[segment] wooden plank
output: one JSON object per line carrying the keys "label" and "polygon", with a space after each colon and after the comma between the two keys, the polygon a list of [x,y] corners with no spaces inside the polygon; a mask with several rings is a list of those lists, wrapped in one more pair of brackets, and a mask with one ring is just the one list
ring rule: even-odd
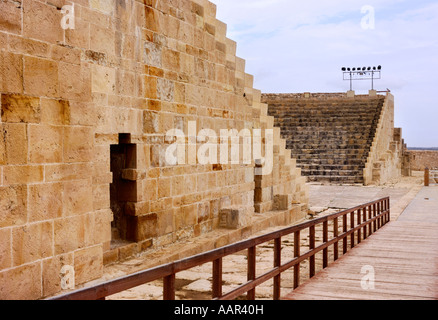
{"label": "wooden plank", "polygon": [[[438,271],[436,267],[438,259],[438,225],[434,225],[419,223],[415,224],[395,221],[388,224],[371,237],[363,241],[328,267],[288,295],[284,298],[297,300],[322,299],[361,299],[384,300],[392,299],[399,300],[433,300],[438,299]],[[368,290],[361,289],[361,280],[364,275],[361,272],[361,267],[366,265],[373,266],[375,271],[375,290]],[[375,208],[372,206],[368,214],[374,216],[377,210],[386,210],[388,203]],[[385,223],[388,217],[376,219],[376,227]],[[374,228],[373,223],[367,232],[372,232]]]}

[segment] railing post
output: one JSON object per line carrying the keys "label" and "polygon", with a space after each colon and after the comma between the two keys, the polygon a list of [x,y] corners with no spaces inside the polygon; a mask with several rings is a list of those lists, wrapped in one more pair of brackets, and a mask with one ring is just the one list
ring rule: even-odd
{"label": "railing post", "polygon": [[167,301],[168,300],[175,300],[175,273],[163,278],[163,299]]}
{"label": "railing post", "polygon": [[[368,208],[368,219],[371,220],[372,218],[372,206],[371,204]],[[368,224],[369,236],[371,236],[373,232],[372,226],[372,222],[371,222]]]}
{"label": "railing post", "polygon": [[[347,231],[347,214],[344,214],[343,217],[343,233],[345,234]],[[346,235],[343,239],[343,254],[346,254],[348,249],[347,248],[348,241]]]}
{"label": "railing post", "polygon": [[391,218],[390,202],[390,198],[387,198],[387,211],[388,209],[386,223],[390,222]]}
{"label": "railing post", "polygon": [[[255,280],[256,278],[256,247],[254,246],[249,248],[248,249],[248,272],[247,277],[248,281]],[[249,291],[248,290],[247,299],[250,300],[255,300],[255,288]]]}
{"label": "railing post", "polygon": [[[334,238],[338,239],[338,217],[336,217],[333,222],[334,236]],[[334,258],[335,262],[339,257],[338,248],[338,241],[336,241],[336,243],[334,245]]]}
{"label": "railing post", "polygon": [[212,289],[213,299],[218,298],[222,296],[222,258],[220,258],[213,261],[213,280]]}
{"label": "railing post", "polygon": [[[377,215],[377,205],[375,202],[373,205],[373,217],[374,219]],[[374,220],[373,223],[373,232],[376,232],[377,230],[377,220]]]}
{"label": "railing post", "polygon": [[380,200],[378,203],[378,215],[380,215],[380,217],[378,219],[378,229],[380,229],[382,225],[382,218],[381,214],[383,211],[383,204]]}
{"label": "railing post", "polygon": [[[315,249],[315,225],[309,227],[309,250],[311,250]],[[309,275],[311,279],[315,274],[315,254],[314,254],[310,256],[309,261]]]}
{"label": "railing post", "polygon": [[[359,226],[361,223],[361,213],[362,213],[361,209],[358,209],[357,214],[357,225]],[[361,242],[362,231],[360,227],[358,230],[357,237],[357,243],[360,244]]]}
{"label": "railing post", "polygon": [[[294,257],[297,258],[300,256],[300,231],[296,231],[294,234]],[[298,288],[300,281],[300,263],[297,263],[294,267],[294,289]]]}
{"label": "railing post", "polygon": [[[363,222],[366,223],[367,221],[367,211],[368,207],[364,207],[363,210]],[[364,240],[368,237],[367,232],[368,228],[368,224],[365,224],[364,229],[364,234],[363,236]]]}
{"label": "railing post", "polygon": [[[324,244],[328,242],[328,221],[324,221],[323,224],[323,242]],[[326,249],[323,249],[323,268],[326,268],[328,265],[328,248],[324,248]]]}
{"label": "railing post", "polygon": [[[355,224],[354,219],[354,212],[353,210],[350,214],[350,226],[351,230],[354,229]],[[353,231],[350,236],[351,246],[351,248],[354,248],[355,244],[354,233]]]}
{"label": "railing post", "polygon": [[[274,241],[274,268],[277,268],[281,266],[281,236],[280,238],[276,238]],[[274,277],[273,296],[274,300],[280,300],[281,292],[281,274],[278,275]]]}
{"label": "railing post", "polygon": [[430,172],[429,168],[425,168],[424,179],[424,184],[427,188],[428,187],[430,183],[429,179],[430,181]]}

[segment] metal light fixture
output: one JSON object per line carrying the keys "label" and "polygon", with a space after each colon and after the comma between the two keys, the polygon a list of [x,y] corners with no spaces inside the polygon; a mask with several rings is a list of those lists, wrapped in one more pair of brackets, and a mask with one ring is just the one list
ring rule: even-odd
{"label": "metal light fixture", "polygon": [[343,71],[344,79],[350,81],[350,91],[354,90],[352,84],[353,80],[371,80],[371,89],[374,90],[374,80],[377,79],[381,79],[381,73],[382,67],[380,64],[379,66],[369,67],[357,67],[359,68],[353,67],[354,68],[346,67],[342,67],[341,70]]}

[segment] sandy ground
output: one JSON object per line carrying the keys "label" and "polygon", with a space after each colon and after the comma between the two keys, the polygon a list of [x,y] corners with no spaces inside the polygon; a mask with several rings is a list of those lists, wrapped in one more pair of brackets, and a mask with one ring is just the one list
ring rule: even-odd
{"label": "sandy ground", "polygon": [[[391,196],[391,206],[392,220],[397,219],[422,188],[423,178],[421,172],[415,172],[412,177],[403,178],[399,181],[383,186],[371,186],[367,187],[355,185],[349,186],[310,184],[309,219],[336,212],[388,196]],[[176,277],[176,298],[182,300],[194,300],[211,299],[212,264],[208,263],[192,269],[178,273]],[[223,261],[223,293],[227,292],[246,282],[247,251],[226,257]],[[154,265],[154,259],[159,259],[160,252],[155,252],[120,263],[105,267],[105,275],[99,282],[106,279],[111,279],[141,270],[145,265]],[[160,280],[128,290],[107,298],[110,300],[162,300],[162,281]],[[257,247],[257,272],[258,276],[271,269],[273,264],[273,243],[268,243]],[[256,299],[272,299],[272,279],[256,288]],[[284,237],[282,241],[282,261],[293,258],[293,237]],[[292,290],[293,282],[293,271],[288,271],[282,274],[282,295]],[[301,280],[305,282],[308,278],[308,261],[301,263]],[[301,238],[301,247],[308,247],[308,235],[304,231]],[[317,271],[321,269],[322,257],[317,254],[316,259]],[[282,229],[278,227],[265,230],[260,234]],[[317,244],[322,240],[318,235],[317,228]],[[165,253],[173,250],[169,247]],[[303,253],[307,249],[301,249]],[[331,249],[329,255],[333,254]]]}

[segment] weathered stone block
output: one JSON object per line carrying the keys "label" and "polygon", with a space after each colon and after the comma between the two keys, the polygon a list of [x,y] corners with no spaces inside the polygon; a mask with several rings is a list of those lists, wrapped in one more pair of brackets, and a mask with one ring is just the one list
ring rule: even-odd
{"label": "weathered stone block", "polygon": [[91,161],[93,152],[94,134],[93,129],[88,127],[66,127],[64,130],[64,162],[84,162]]}
{"label": "weathered stone block", "polygon": [[127,239],[133,241],[137,242],[149,239],[157,236],[157,224],[158,218],[156,213],[152,213],[146,215],[135,217],[127,216],[126,218],[128,222]]}
{"label": "weathered stone block", "polygon": [[44,222],[18,227],[12,230],[13,241],[12,245],[13,259],[13,265],[17,266],[51,256],[53,254],[52,250],[53,246],[53,227],[52,222]]}
{"label": "weathered stone block", "polygon": [[0,145],[0,152],[2,148],[4,153],[0,157],[0,163],[7,164],[23,164],[27,163],[27,155],[28,151],[27,140],[27,132],[25,124],[2,124],[0,127],[1,134],[0,135],[3,139]]}
{"label": "weathered stone block", "polygon": [[82,214],[61,219],[54,220],[54,241],[55,255],[71,252],[83,247],[85,243],[85,218]]}
{"label": "weathered stone block", "polygon": [[115,2],[111,0],[91,0],[90,3],[91,8],[93,8],[102,12],[103,13],[110,15],[114,13],[115,7]]}
{"label": "weathered stone block", "polygon": [[249,221],[244,208],[228,208],[224,209],[221,209],[219,215],[220,223],[219,221],[220,227],[232,229],[236,229],[241,228],[247,226],[247,225]]}
{"label": "weathered stone block", "polygon": [[39,123],[41,119],[41,114],[40,99],[17,94],[1,94],[1,113],[3,122],[14,123]]}
{"label": "weathered stone block", "polygon": [[0,272],[0,300],[23,300],[27,299],[34,300],[41,298],[41,262],[35,262],[37,263],[30,264]]}
{"label": "weathered stone block", "polygon": [[27,217],[27,186],[11,186],[9,187],[0,187],[0,227],[7,227],[11,226],[20,225],[26,223]]}
{"label": "weathered stone block", "polygon": [[1,51],[0,54],[0,91],[5,92],[23,93],[23,56],[15,54]]}
{"label": "weathered stone block", "polygon": [[96,92],[110,94],[115,93],[116,75],[114,69],[97,65],[92,65],[92,92]]}
{"label": "weathered stone block", "polygon": [[158,77],[157,84],[157,97],[162,100],[172,102],[174,99],[174,83],[171,81],[165,79],[159,78]]}
{"label": "weathered stone block", "polygon": [[93,30],[91,33],[90,42],[90,46],[91,50],[104,53],[112,57],[115,53],[115,33],[112,29],[103,27],[99,25],[93,25]]}
{"label": "weathered stone block", "polygon": [[11,245],[12,240],[11,237],[11,229],[0,229],[0,269],[4,269],[9,268],[12,266]]}
{"label": "weathered stone block", "polygon": [[[42,265],[42,284],[43,296],[46,297],[57,293],[62,290],[63,276],[69,277],[74,275],[67,274],[63,275],[61,272],[64,266],[73,267],[74,263],[74,256],[72,252],[67,254],[59,255],[43,260]],[[65,278],[64,281],[68,281]]]}
{"label": "weathered stone block", "polygon": [[89,49],[90,47],[90,23],[82,20],[83,19],[75,18],[75,29],[69,29],[65,30],[65,39],[67,44],[78,48]]}
{"label": "weathered stone block", "polygon": [[76,181],[69,181],[64,183],[63,194],[63,208],[64,216],[76,215],[85,213],[93,211],[93,192],[90,180],[78,180]]}
{"label": "weathered stone block", "polygon": [[24,59],[24,86],[27,94],[38,96],[54,97],[58,96],[59,90],[58,67],[58,63],[54,61],[50,60],[26,56]]}
{"label": "weathered stone block", "polygon": [[275,195],[274,198],[274,210],[287,210],[291,208],[292,206],[293,199],[292,195]]}
{"label": "weathered stone block", "polygon": [[70,105],[69,101],[63,100],[52,99],[48,99],[42,98],[40,102],[41,106],[41,123],[53,125],[66,125],[70,124]]}
{"label": "weathered stone block", "polygon": [[24,165],[22,166],[8,166],[4,167],[4,184],[6,185],[35,183],[42,182],[44,177],[44,167],[35,165],[36,166]]}
{"label": "weathered stone block", "polygon": [[163,67],[162,66],[162,47],[152,42],[144,42],[144,53],[143,60],[145,64],[151,66],[159,68]]}
{"label": "weathered stone block", "polygon": [[45,184],[29,185],[29,205],[30,209],[29,214],[29,221],[32,222],[50,220],[61,217],[62,215],[62,183],[55,183],[51,184]]}
{"label": "weathered stone block", "polygon": [[101,246],[96,246],[94,247],[86,248],[75,252],[74,255],[75,284],[81,284],[98,278],[102,276],[103,272],[103,252]]}
{"label": "weathered stone block", "polygon": [[55,6],[54,6],[31,0],[23,0],[23,32],[26,37],[32,38],[56,44],[59,41],[63,40],[64,31],[61,26],[61,20],[62,16]]}
{"label": "weathered stone block", "polygon": [[157,231],[158,235],[163,235],[168,234],[175,231],[174,210],[170,209],[161,212],[157,214]]}
{"label": "weathered stone block", "polygon": [[63,152],[63,128],[58,126],[50,126],[34,125],[30,125],[28,131],[29,129],[29,161],[32,163],[49,163],[62,162]]}
{"label": "weathered stone block", "polygon": [[22,21],[22,17],[21,2],[14,1],[10,0],[4,0],[0,2],[0,30],[13,33],[20,34],[21,32]]}

